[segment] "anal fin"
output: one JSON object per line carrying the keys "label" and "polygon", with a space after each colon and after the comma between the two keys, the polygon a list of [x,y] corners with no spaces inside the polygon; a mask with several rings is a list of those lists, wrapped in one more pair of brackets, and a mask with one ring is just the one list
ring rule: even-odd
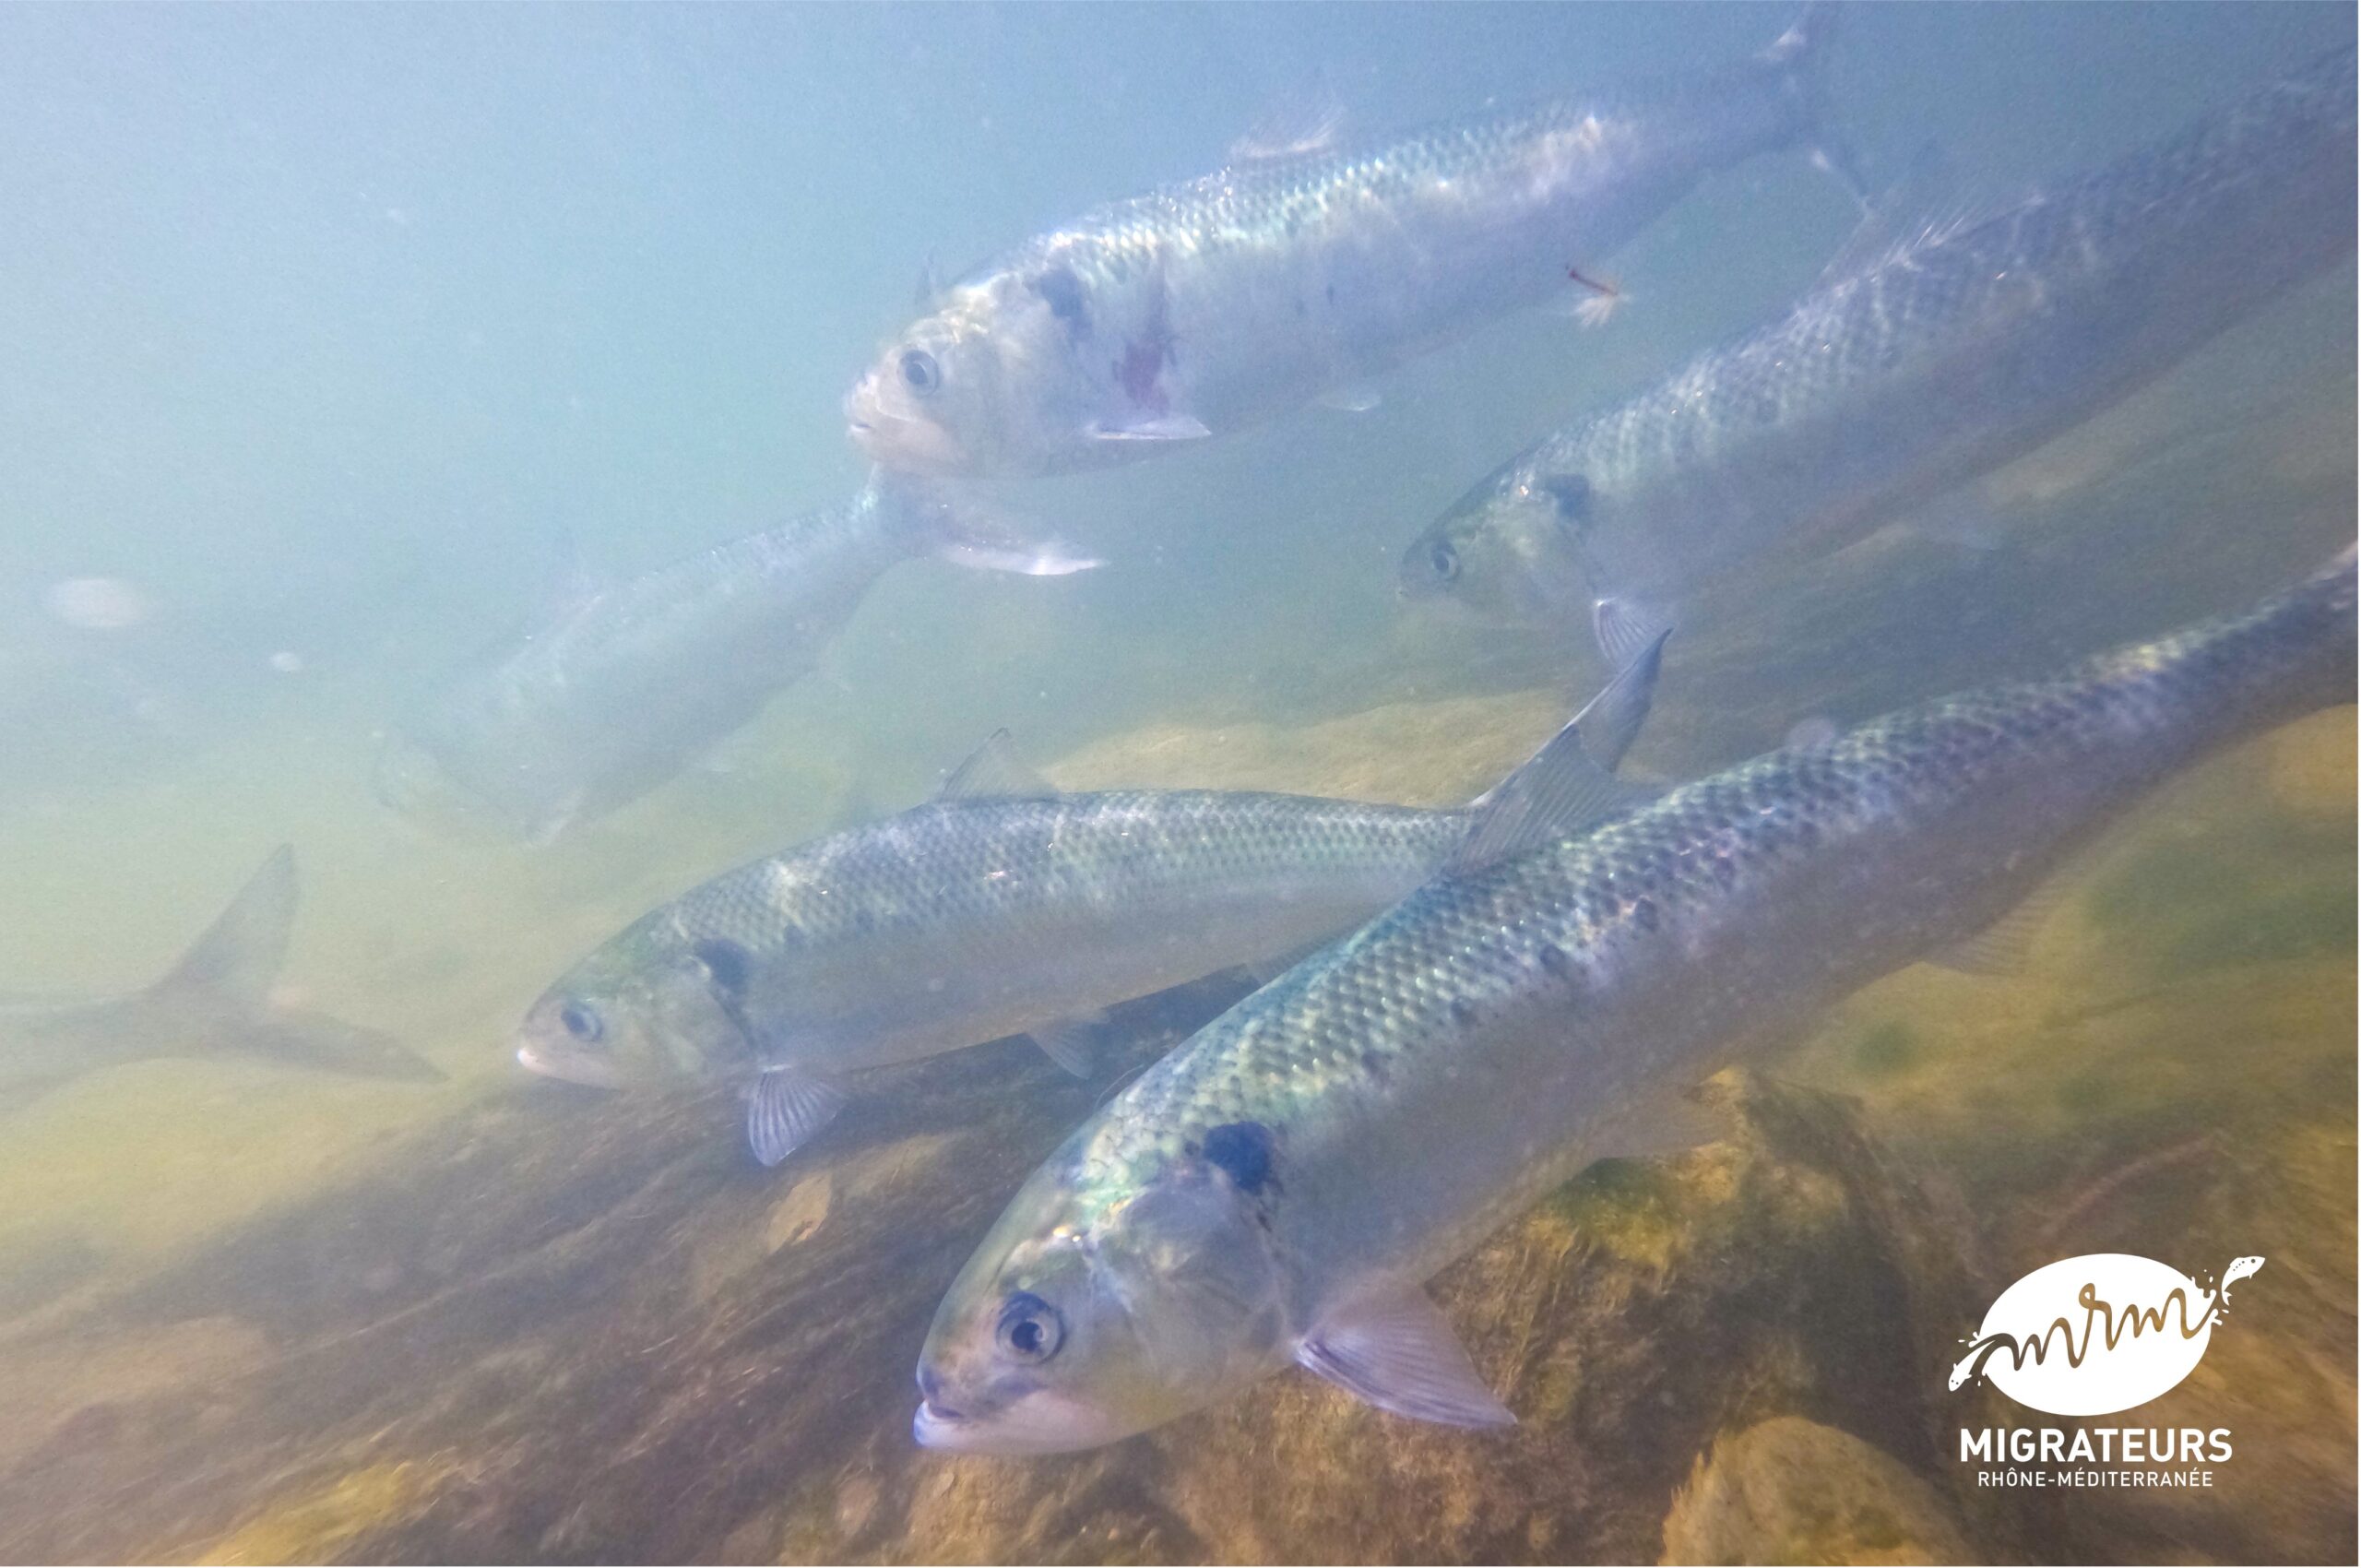
{"label": "anal fin", "polygon": [[1104,1021],[1104,1015],[1095,1014],[1079,1017],[1056,1020],[1032,1028],[1028,1035],[1050,1059],[1074,1077],[1088,1078],[1095,1070],[1096,1051],[1092,1032],[1096,1026]]}
{"label": "anal fin", "polygon": [[2061,873],[2054,873],[2042,881],[2017,906],[1981,931],[1928,955],[1925,961],[1957,972],[1989,978],[2010,978],[2026,971],[2041,929],[2064,901],[2070,879]]}
{"label": "anal fin", "polygon": [[1370,1405],[1411,1419],[1464,1427],[1501,1427],[1514,1424],[1515,1417],[1482,1381],[1446,1319],[1416,1287],[1373,1293],[1358,1298],[1332,1313],[1298,1348],[1296,1360],[1305,1368]]}

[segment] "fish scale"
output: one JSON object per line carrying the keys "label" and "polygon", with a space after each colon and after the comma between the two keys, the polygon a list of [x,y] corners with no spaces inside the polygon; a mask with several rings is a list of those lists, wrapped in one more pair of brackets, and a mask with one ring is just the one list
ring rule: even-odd
{"label": "fish scale", "polygon": [[1771,47],[1731,67],[1448,122],[1345,148],[1260,158],[1096,208],[986,260],[938,292],[846,399],[853,438],[884,466],[961,475],[1046,474],[1134,460],[1178,441],[1230,432],[1320,396],[1352,395],[1351,383],[1458,338],[1489,317],[1599,286],[1582,275],[1714,172],[1818,136],[1820,49],[1827,18],[1809,14]]}
{"label": "fish scale", "polygon": [[[958,1449],[1035,1453],[1110,1441],[1217,1399],[1292,1359],[1387,1409],[1469,1425],[1507,1420],[1416,1287],[1584,1164],[1686,1130],[1679,1098],[1716,1069],[1775,1043],[1825,1005],[1902,965],[1951,952],[1975,958],[2071,854],[2153,784],[2226,742],[2354,696],[2355,594],[2352,555],[2254,611],[2086,660],[2058,676],[1951,697],[1864,725],[1826,746],[1773,753],[1551,842],[1545,823],[1490,862],[1453,868],[1231,1008],[1109,1102],[1028,1180],[941,1304],[920,1365],[919,1440]],[[1008,1323],[1069,1348],[1048,1360],[1006,1349]],[[1572,780],[1527,781],[1520,800],[1541,799]]]}
{"label": "fish scale", "polygon": [[[1299,967],[1225,1016],[1120,1097],[1080,1146],[1080,1183],[1114,1206],[1214,1126],[1246,1118],[1266,1122],[1286,1151],[1299,1135],[1328,1151],[1420,1078],[1452,1071],[1463,1039],[1495,1014],[1534,1002],[1572,1008],[1607,993],[1643,956],[1735,940],[1749,919],[1784,919],[1778,901],[1799,867],[1870,849],[1895,835],[1932,831],[1995,790],[2086,766],[2106,785],[2069,791],[2084,799],[2078,819],[2028,825],[2012,856],[2069,840],[2090,814],[2115,805],[2223,738],[2288,717],[2273,688],[2334,657],[2341,636],[2349,676],[2354,602],[2350,570],[2249,616],[2101,658],[2061,678],[1960,696],[1861,728],[1822,751],[1779,752],[1679,790],[1623,820],[1467,879],[1441,878],[1335,949]],[[1908,933],[1919,949],[1974,929],[1948,913]],[[1568,1063],[1596,1073],[1609,1067],[1600,1042],[1572,1040]],[[1511,1207],[1576,1155],[1551,1161],[1519,1182]],[[1987,897],[1969,915],[1992,913]]]}
{"label": "fish scale", "polygon": [[[899,1063],[1028,1030],[1065,1065],[1079,1065],[1072,1028],[1108,1006],[1236,966],[1287,956],[1366,918],[1421,881],[1463,838],[1471,814],[1264,793],[1178,790],[1062,794],[1024,780],[1010,793],[961,793],[741,866],[649,912],[575,966],[526,1016],[519,1058],[536,1070],[609,1086],[683,1075],[753,1087],[777,1073],[813,1076]],[[825,1116],[797,1121],[806,1136]]]}
{"label": "fish scale", "polygon": [[680,899],[663,917],[684,939],[728,935],[765,952],[818,945],[845,936],[938,929],[945,921],[1019,922],[1042,918],[1091,920],[1136,897],[1237,888],[1241,878],[1287,880],[1372,864],[1413,872],[1432,862],[1465,827],[1465,814],[1252,793],[1124,791],[1022,801],[947,803],[920,808],[872,833],[852,833],[726,873]]}
{"label": "fish scale", "polygon": [[1603,598],[1637,605],[1642,621],[1677,621],[1681,599],[1779,550],[1825,551],[2026,452],[2146,383],[2261,305],[2353,251],[2355,78],[2348,52],[2326,55],[2170,138],[2016,205],[1981,214],[1938,217],[1901,239],[1845,263],[1781,318],[1708,351],[1640,395],[1548,435],[1463,497],[1405,555],[1402,586],[1412,593],[1443,592],[1525,619],[1559,619]]}

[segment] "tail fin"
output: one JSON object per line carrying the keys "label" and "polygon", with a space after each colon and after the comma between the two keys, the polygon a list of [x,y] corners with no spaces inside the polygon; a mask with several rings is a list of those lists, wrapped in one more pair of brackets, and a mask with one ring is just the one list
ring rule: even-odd
{"label": "tail fin", "polygon": [[147,995],[148,1002],[206,1018],[219,1048],[283,1063],[369,1077],[440,1081],[445,1074],[388,1035],[321,1014],[282,1007],[269,996],[285,958],[299,896],[292,848],[283,844],[276,849],[231,903]]}
{"label": "tail fin", "polygon": [[292,926],[298,893],[291,845],[279,845],[227,908],[186,951],[177,965],[153,988],[158,992],[196,992],[216,997],[244,1012],[257,1012],[267,1006],[268,992],[283,963]]}
{"label": "tail fin", "polygon": [[1827,53],[1831,37],[1838,30],[1842,6],[1839,0],[1809,0],[1787,29],[1762,52],[1761,59],[1783,71],[1801,104],[1805,126],[1803,137],[1816,165],[1833,176],[1865,215],[1873,209],[1872,193],[1857,157],[1831,109],[1827,83]]}

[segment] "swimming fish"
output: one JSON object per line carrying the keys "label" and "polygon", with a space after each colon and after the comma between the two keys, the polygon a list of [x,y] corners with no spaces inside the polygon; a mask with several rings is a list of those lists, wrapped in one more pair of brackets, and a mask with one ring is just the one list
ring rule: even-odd
{"label": "swimming fish", "polygon": [[[824,1126],[846,1103],[838,1074],[920,1058],[1023,1031],[1071,1072],[1088,1072],[1089,1025],[1103,1007],[1228,968],[1294,955],[1363,921],[1420,883],[1466,834],[1469,809],[1421,809],[1269,793],[1192,790],[1061,793],[1025,767],[1001,733],[961,766],[932,802],[734,869],[648,914],[580,962],[530,1008],[519,1033],[519,1062],[546,1075],[612,1087],[684,1076],[732,1083],[746,1094],[748,1142],[762,1162],[774,1165]],[[1643,717],[1655,670],[1654,659],[1636,662],[1566,728],[1611,768]]]}
{"label": "swimming fish", "polygon": [[1999,211],[1941,219],[1897,242],[1865,244],[1780,319],[1701,355],[1631,399],[1563,427],[1473,488],[1407,549],[1398,576],[1406,598],[1447,600],[1497,621],[1550,625],[1585,617],[1611,666],[1676,621],[1696,589],[1783,559],[1822,555],[2023,454],[2123,398],[2273,298],[2354,252],[2355,90],[2352,53],[2343,50],[2259,90],[2167,140]]}
{"label": "swimming fish", "polygon": [[564,583],[534,624],[484,650],[396,726],[380,755],[374,782],[386,803],[427,817],[451,803],[537,844],[638,798],[753,718],[773,695],[809,671],[878,577],[900,562],[930,552],[978,568],[1038,576],[1068,575],[1098,564],[1054,547],[1015,542],[973,521],[968,508],[913,481],[876,477],[851,501],[699,552],[612,587]]}
{"label": "swimming fish", "polygon": [[94,1000],[0,997],[0,1106],[18,1105],[83,1075],[130,1062],[159,1058],[244,1058],[353,1076],[439,1081],[445,1074],[387,1035],[314,1012],[281,1006],[268,997],[288,944],[298,893],[292,849],[282,845],[270,855],[239,895],[164,977],[141,990]]}
{"label": "swimming fish", "polygon": [[1028,1179],[940,1304],[920,1359],[915,1437],[929,1446],[1012,1454],[1108,1443],[1223,1399],[1291,1361],[1389,1412],[1481,1427],[1513,1420],[1421,1289],[1424,1281],[1557,1184],[1600,1157],[1703,1141],[1690,1088],[1870,980],[1923,958],[1988,970],[2018,957],[2060,861],[2152,785],[2223,744],[2355,696],[2356,581],[2350,552],[2331,569],[2244,613],[2089,659],[2053,678],[1956,695],[1870,722],[1820,748],[1775,753],[1681,788],[1584,832],[1585,817],[1616,791],[1578,753],[1551,747],[1509,782],[1442,874],[1367,926],[1299,964],[1209,1024],[1109,1102]]}
{"label": "swimming fish", "polygon": [[847,397],[850,436],[873,459],[893,468],[958,476],[1043,475],[1125,462],[1252,424],[1317,398],[1360,409],[1373,401],[1356,385],[1379,371],[1453,340],[1496,315],[1567,297],[1610,303],[1614,291],[1587,272],[1712,173],[1773,150],[1827,138],[1819,81],[1829,14],[1816,6],[1757,57],[1714,73],[1458,120],[1342,149],[1296,147],[1091,211],[981,265],[933,297]]}

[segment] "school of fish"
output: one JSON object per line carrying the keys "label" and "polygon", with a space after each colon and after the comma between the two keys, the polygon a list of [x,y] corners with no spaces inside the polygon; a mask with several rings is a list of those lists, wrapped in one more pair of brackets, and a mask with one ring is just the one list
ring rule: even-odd
{"label": "school of fish", "polygon": [[[451,671],[388,724],[371,782],[382,802],[422,820],[481,822],[545,853],[681,773],[813,671],[882,576],[919,557],[1050,579],[1101,564],[999,509],[979,484],[1103,470],[1233,434],[1312,402],[1367,409],[1372,379],[1517,311],[1559,304],[1598,321],[1619,297],[1611,258],[1710,178],[1781,153],[1812,159],[1861,211],[1859,233],[1786,310],[1518,452],[1416,536],[1394,568],[1398,596],[1593,641],[1604,689],[1521,766],[1462,804],[1423,805],[1246,790],[1059,790],[995,733],[924,802],[730,868],[677,866],[670,896],[547,981],[503,1046],[530,1074],[623,1093],[685,1084],[720,1090],[752,1158],[777,1167],[819,1138],[872,1071],[1022,1034],[1085,1077],[1109,1007],[1232,968],[1263,982],[1103,1102],[1024,1183],[947,1290],[917,1353],[915,1440],[939,1449],[1034,1455],[1111,1443],[1234,1397],[1290,1365],[1395,1417],[1473,1428],[1513,1426],[1519,1390],[1492,1387],[1424,1291],[1433,1276],[1593,1160],[1684,1148],[1718,1135],[1699,1083],[1778,1049],[1833,1002],[1909,963],[2005,973],[2035,944],[2060,873],[2157,783],[2235,742],[2355,697],[2356,604],[2353,552],[2260,603],[2024,679],[1928,702],[1663,790],[1626,782],[1618,767],[1650,712],[1682,701],[1662,667],[1703,592],[1861,542],[2118,405],[2355,248],[2355,62],[2342,51],[2219,102],[2173,137],[2028,196],[1975,204],[1912,182],[1869,196],[1829,84],[1839,12],[1813,4],[1753,53],[1670,78],[1364,137],[1323,123],[1237,149],[1228,166],[1091,208],[937,284],[842,398],[848,436],[872,471],[850,499],[620,581],[567,567],[521,624]],[[283,846],[163,977],[110,997],[0,1001],[0,1111],[119,1063],[184,1055],[397,1080],[442,1075],[398,1040],[274,995],[297,907],[293,852]],[[89,591],[77,614],[132,613]]]}

